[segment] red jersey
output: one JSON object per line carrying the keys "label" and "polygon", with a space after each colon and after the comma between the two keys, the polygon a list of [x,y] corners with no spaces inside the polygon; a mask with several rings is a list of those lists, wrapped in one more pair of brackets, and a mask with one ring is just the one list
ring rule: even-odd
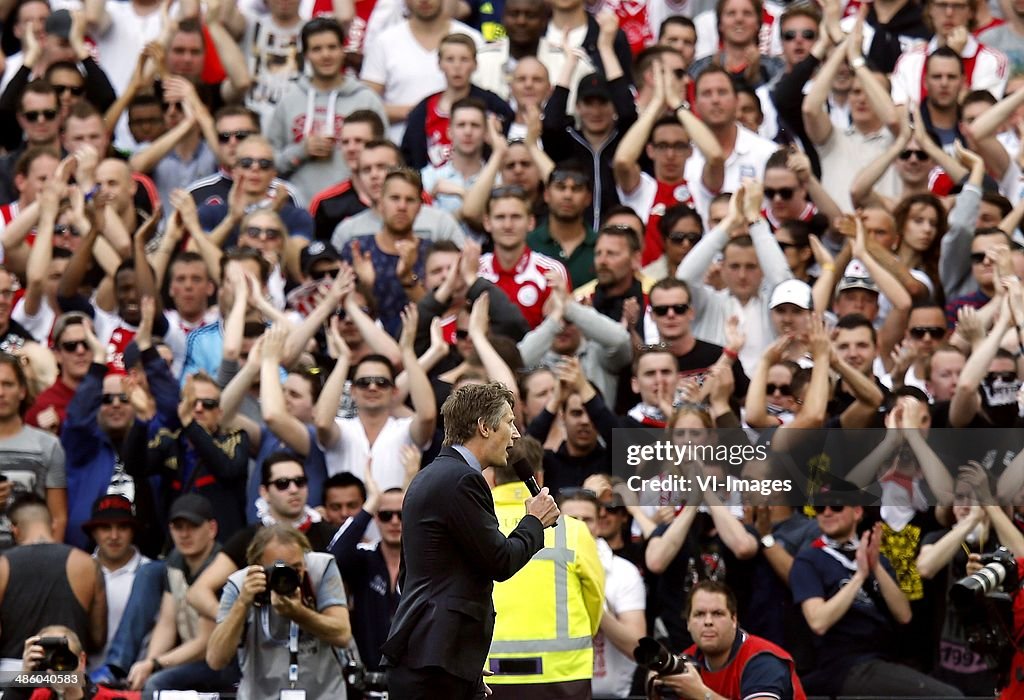
{"label": "red jersey", "polygon": [[618,190],[621,203],[632,208],[642,218],[646,218],[646,227],[642,255],[642,264],[646,265],[661,257],[663,250],[663,241],[658,227],[660,220],[668,208],[680,204],[686,204],[693,207],[694,203],[691,191],[685,179],[675,183],[668,183],[656,180],[647,173],[641,173],[641,181],[634,192],[628,193]]}
{"label": "red jersey", "polygon": [[589,11],[595,15],[602,9],[612,9],[618,17],[620,28],[624,33],[634,56],[645,48],[654,44],[656,39],[655,28],[651,26],[652,20],[648,0],[606,0],[595,7],[588,7]]}
{"label": "red jersey", "polygon": [[[1013,599],[1013,634],[1018,647],[1013,656],[1009,676],[1009,685],[1003,689],[999,696],[999,700],[1018,700],[1024,696],[1024,652],[1020,650],[1021,636],[1021,630],[1024,630],[1024,593],[1018,590]],[[1024,580],[1024,558],[1017,558],[1018,577]]]}
{"label": "red jersey", "polygon": [[107,344],[107,366],[110,372],[121,374],[125,374],[126,372],[123,359],[124,351],[134,338],[136,331],[123,326],[119,326],[113,330]]}
{"label": "red jersey", "polygon": [[[804,208],[796,218],[800,221],[805,222],[809,221],[818,211],[817,207],[811,202],[807,202]],[[775,215],[769,206],[762,210],[762,214],[768,222],[773,232],[783,224]]]}
{"label": "red jersey", "polygon": [[[789,668],[794,700],[806,700],[806,696],[795,670],[795,664],[789,653],[769,641],[737,629],[737,634],[742,635],[742,641],[736,654],[718,671],[710,671],[702,665],[699,669],[701,678],[709,690],[731,700],[741,700],[743,696],[741,687],[742,675],[747,663],[756,656],[763,654],[769,654],[784,662]],[[695,644],[684,652],[691,657],[701,658]]]}
{"label": "red jersey", "polygon": [[507,295],[520,309],[531,328],[537,327],[543,319],[543,306],[552,291],[544,274],[549,271],[555,271],[565,282],[568,290],[572,288],[571,281],[564,266],[557,260],[526,248],[512,270],[502,269],[496,256],[492,252],[482,255],[480,261],[479,276],[493,283]]}
{"label": "red jersey", "polygon": [[443,165],[449,160],[451,151],[451,143],[449,133],[450,114],[441,112],[439,108],[442,93],[436,93],[427,99],[425,122],[425,130],[427,146],[427,154],[429,162],[436,167]]}

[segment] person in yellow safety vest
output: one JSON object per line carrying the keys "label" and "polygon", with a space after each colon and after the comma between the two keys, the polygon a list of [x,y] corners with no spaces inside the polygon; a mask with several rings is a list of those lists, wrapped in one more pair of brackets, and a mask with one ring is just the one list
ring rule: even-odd
{"label": "person in yellow safety vest", "polygon": [[[496,621],[487,666],[495,675],[485,678],[493,693],[491,700],[520,699],[539,700],[551,699],[590,700],[593,665],[592,639],[599,628],[604,602],[604,573],[595,542],[587,526],[577,519],[560,517],[555,527],[546,529],[544,548],[509,580],[495,584],[493,594]],[[494,469],[493,499],[500,530],[505,533],[511,532],[525,515],[524,501],[531,495],[512,467]],[[508,462],[509,466],[524,457],[541,479],[542,445],[535,439],[525,435],[517,441]]]}

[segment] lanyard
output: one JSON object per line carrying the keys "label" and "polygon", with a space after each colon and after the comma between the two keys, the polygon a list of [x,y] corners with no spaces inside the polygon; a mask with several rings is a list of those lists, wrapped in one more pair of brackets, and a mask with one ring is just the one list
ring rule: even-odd
{"label": "lanyard", "polygon": [[[299,627],[296,622],[291,621],[289,625],[289,635],[287,645],[289,653],[288,682],[291,689],[296,689],[298,682],[298,651]],[[260,609],[261,625],[265,636],[267,640],[278,645],[282,645],[281,641],[274,639],[270,632],[269,621],[269,610],[267,605]]]}

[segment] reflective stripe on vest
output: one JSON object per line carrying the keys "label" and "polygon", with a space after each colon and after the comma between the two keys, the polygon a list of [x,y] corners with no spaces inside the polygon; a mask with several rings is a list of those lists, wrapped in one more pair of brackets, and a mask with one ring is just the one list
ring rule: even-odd
{"label": "reflective stripe on vest", "polygon": [[563,516],[559,516],[558,525],[554,528],[555,542],[554,547],[544,549],[534,555],[533,560],[554,561],[555,603],[555,639],[523,641],[493,641],[490,648],[490,655],[522,653],[533,653],[573,651],[589,648],[593,642],[590,636],[569,637],[568,602],[568,585],[567,566],[575,560],[575,552],[567,547],[566,529]]}

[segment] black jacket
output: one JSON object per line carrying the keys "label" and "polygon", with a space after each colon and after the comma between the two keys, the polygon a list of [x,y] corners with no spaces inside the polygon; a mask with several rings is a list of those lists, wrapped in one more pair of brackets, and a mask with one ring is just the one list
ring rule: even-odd
{"label": "black jacket", "polygon": [[[406,127],[401,145],[402,154],[407,166],[420,170],[431,164],[428,157],[428,142],[426,130],[426,120],[429,101],[439,93],[429,96],[417,104],[408,115]],[[501,120],[506,134],[516,115],[509,105],[496,94],[471,84],[469,97],[483,100],[488,111],[497,115]]]}
{"label": "black jacket", "polygon": [[403,595],[383,651],[385,666],[418,669],[436,665],[448,673],[470,682],[480,680],[492,639],[495,614],[492,601],[493,581],[507,581],[543,548],[543,528],[538,518],[525,516],[507,538],[500,532],[490,491],[483,475],[451,447],[445,447],[434,461],[415,476],[406,494],[403,506],[402,564],[398,582]]}

